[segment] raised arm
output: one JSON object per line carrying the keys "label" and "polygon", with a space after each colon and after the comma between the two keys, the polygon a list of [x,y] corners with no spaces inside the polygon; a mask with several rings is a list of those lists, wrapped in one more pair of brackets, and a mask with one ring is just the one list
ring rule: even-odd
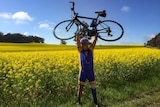
{"label": "raised arm", "polygon": [[80,34],[77,34],[76,36],[77,48],[80,48],[81,45],[80,40]]}
{"label": "raised arm", "polygon": [[94,39],[91,46],[93,48],[96,46],[97,40],[98,39],[96,33],[94,36]]}
{"label": "raised arm", "polygon": [[94,39],[92,43],[92,44],[93,49],[96,45],[97,39],[97,35],[95,33],[94,38]]}

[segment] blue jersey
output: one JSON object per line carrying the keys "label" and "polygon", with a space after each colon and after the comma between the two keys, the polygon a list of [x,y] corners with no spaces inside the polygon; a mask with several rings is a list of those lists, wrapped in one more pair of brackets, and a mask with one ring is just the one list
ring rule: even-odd
{"label": "blue jersey", "polygon": [[91,82],[95,81],[94,71],[93,66],[93,54],[91,50],[89,49],[87,50],[81,50],[80,52],[80,56],[81,70],[79,77],[79,81],[84,82],[88,79],[90,83]]}
{"label": "blue jersey", "polygon": [[80,57],[81,67],[81,71],[84,72],[93,71],[93,54],[91,50],[89,49],[87,50],[81,50],[80,53]]}

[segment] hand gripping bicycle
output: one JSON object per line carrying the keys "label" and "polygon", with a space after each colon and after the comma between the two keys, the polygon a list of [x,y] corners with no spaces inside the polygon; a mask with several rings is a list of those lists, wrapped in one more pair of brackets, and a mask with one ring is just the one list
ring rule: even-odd
{"label": "hand gripping bicycle", "polygon": [[[71,9],[71,10],[73,13],[73,19],[69,20],[65,20],[59,23],[55,26],[53,30],[53,34],[57,39],[64,40],[68,40],[74,38],[76,36],[76,32],[81,32],[82,36],[85,37],[92,38],[90,37],[94,36],[95,31],[98,35],[97,36],[101,39],[105,41],[114,41],[118,40],[122,37],[124,33],[124,29],[123,29],[122,25],[115,21],[111,20],[100,20],[99,17],[106,17],[106,12],[105,10],[101,11],[94,12],[97,14],[97,17],[95,18],[80,16],[79,16],[77,12],[76,13],[74,7],[75,3],[73,2],[69,2],[72,4]],[[80,20],[81,19],[86,19],[90,20],[91,23],[90,26],[85,22]]]}

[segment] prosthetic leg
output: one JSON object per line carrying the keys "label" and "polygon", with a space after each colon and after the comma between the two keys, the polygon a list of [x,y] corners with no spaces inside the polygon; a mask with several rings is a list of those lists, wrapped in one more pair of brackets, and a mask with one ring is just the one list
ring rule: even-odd
{"label": "prosthetic leg", "polygon": [[97,101],[96,90],[96,83],[94,82],[90,82],[90,88],[92,93],[92,97],[94,102],[97,107],[99,107],[99,105]]}

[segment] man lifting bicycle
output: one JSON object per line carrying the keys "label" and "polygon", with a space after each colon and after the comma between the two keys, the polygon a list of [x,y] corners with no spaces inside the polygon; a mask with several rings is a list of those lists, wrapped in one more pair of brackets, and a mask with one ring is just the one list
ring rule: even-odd
{"label": "man lifting bicycle", "polygon": [[93,42],[90,44],[89,45],[89,41],[88,39],[83,37],[84,38],[80,39],[80,34],[79,32],[76,36],[77,46],[80,56],[80,62],[81,68],[79,73],[78,84],[78,90],[77,94],[78,100],[78,102],[81,106],[81,98],[84,85],[86,80],[88,80],[89,81],[92,94],[93,100],[97,107],[99,107],[98,102],[97,104],[96,88],[96,84],[94,72],[94,68],[93,55],[93,51],[95,47],[97,40],[97,34],[95,33]]}

